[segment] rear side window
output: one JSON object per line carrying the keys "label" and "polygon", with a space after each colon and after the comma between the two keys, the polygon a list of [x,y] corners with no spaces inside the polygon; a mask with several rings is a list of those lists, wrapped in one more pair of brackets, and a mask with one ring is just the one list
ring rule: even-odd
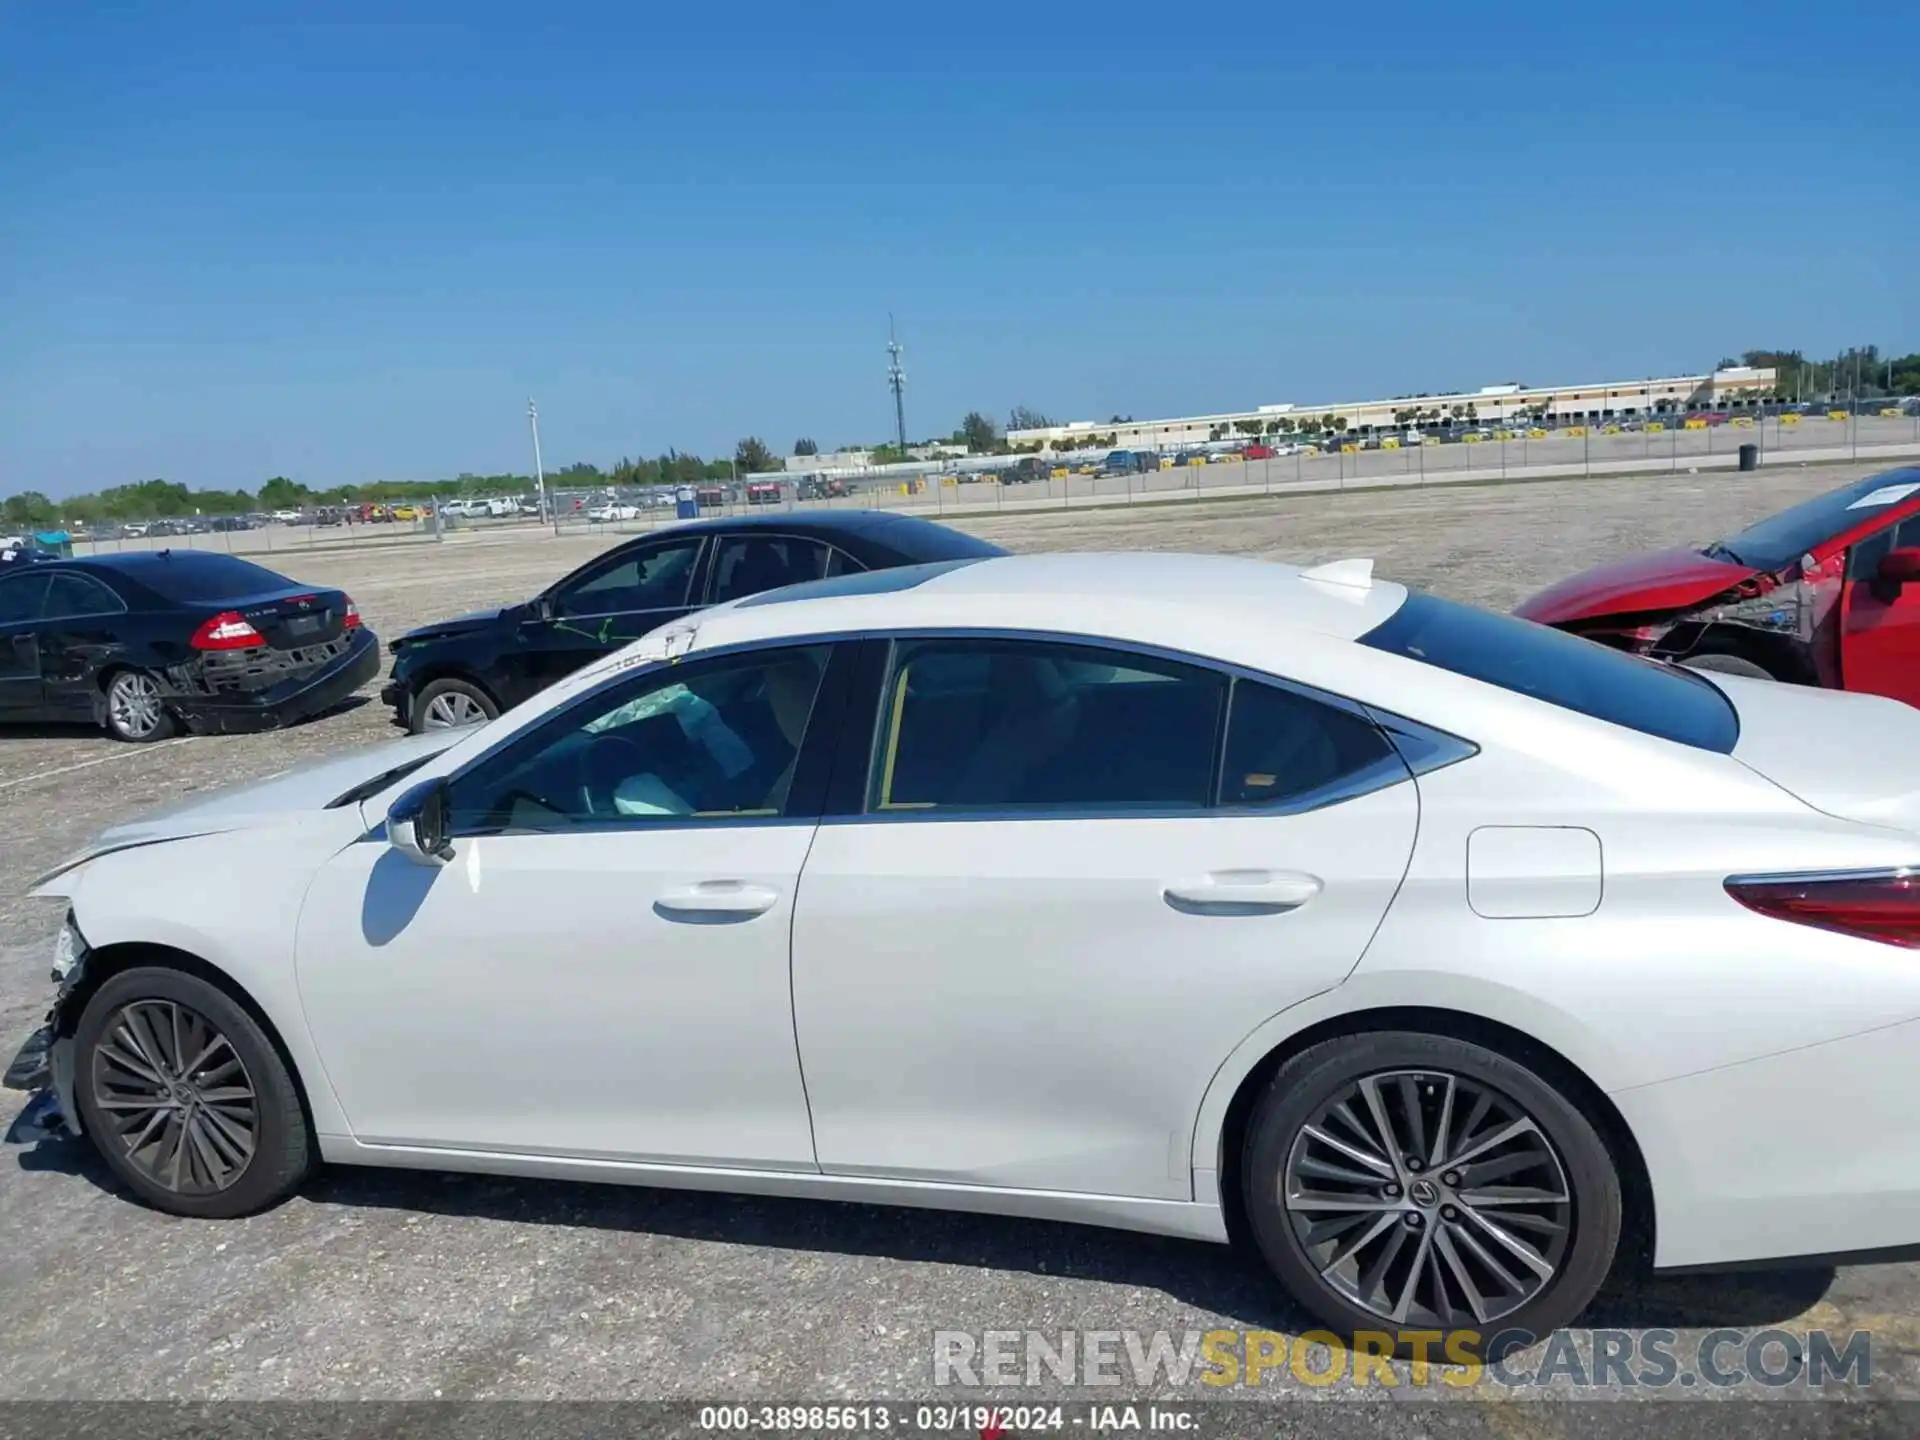
{"label": "rear side window", "polygon": [[872,808],[878,811],[1020,809],[1205,808],[1210,800],[1227,679],[1204,669],[1092,647],[1021,641],[934,640],[900,645],[882,712]]}
{"label": "rear side window", "polygon": [[53,575],[43,610],[44,618],[53,619],[109,615],[124,612],[126,608],[116,595],[92,577],[72,572],[61,572]]}
{"label": "rear side window", "polygon": [[1230,807],[1298,807],[1326,803],[1408,778],[1408,769],[1384,733],[1365,717],[1280,687],[1236,678],[1233,688],[1220,785],[1219,804]]}
{"label": "rear side window", "polygon": [[175,553],[142,565],[133,573],[141,584],[167,600],[180,603],[234,599],[284,591],[292,584],[288,579],[268,569],[236,557],[206,553],[185,554]]}
{"label": "rear side window", "polygon": [[721,544],[715,564],[712,601],[716,604],[788,586],[822,579],[828,567],[829,547],[819,542],[795,538],[750,536],[727,539]]}
{"label": "rear side window", "polygon": [[1646,734],[1704,750],[1730,754],[1739,736],[1738,714],[1731,702],[1711,683],[1687,672],[1545,626],[1412,591],[1396,614],[1362,637],[1360,643]]}

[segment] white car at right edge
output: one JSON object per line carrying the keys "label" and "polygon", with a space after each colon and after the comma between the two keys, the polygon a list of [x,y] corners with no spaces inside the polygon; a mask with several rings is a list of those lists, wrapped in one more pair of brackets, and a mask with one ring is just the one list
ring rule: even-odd
{"label": "white car at right edge", "polygon": [[1578,1315],[1622,1256],[1680,1270],[1891,1254],[1920,1240],[1920,711],[1877,698],[1694,674],[1374,579],[1365,560],[1307,569],[1213,556],[1015,555],[851,575],[767,592],[680,620],[483,725],[333,759],[117,828],[44,879],[37,893],[67,898],[53,1011],[8,1072],[145,1202],[183,1216],[234,1217],[277,1203],[322,1162],[478,1171],[1045,1216],[1220,1242],[1238,1215],[1292,1296],[1336,1332],[1543,1332]]}

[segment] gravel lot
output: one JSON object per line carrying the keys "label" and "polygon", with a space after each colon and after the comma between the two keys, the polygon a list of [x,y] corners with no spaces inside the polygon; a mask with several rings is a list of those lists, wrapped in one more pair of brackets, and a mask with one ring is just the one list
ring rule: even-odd
{"label": "gravel lot", "polygon": [[[932,1393],[931,1333],[937,1329],[1294,1330],[1302,1323],[1251,1263],[1228,1249],[1049,1224],[611,1187],[334,1170],[281,1210],[240,1223],[169,1220],[117,1198],[84,1146],[49,1139],[1,1151],[0,1398],[898,1398]],[[1015,549],[1181,549],[1311,561],[1368,553],[1385,575],[1502,609],[1564,573],[1626,551],[1711,537],[1874,467],[1842,467],[1348,494],[1005,517],[972,526]],[[308,757],[393,736],[387,713],[371,700],[281,735],[185,740],[138,750],[78,731],[18,732],[0,741],[0,801],[8,821],[0,857],[0,1040],[10,1052],[44,1008],[46,958],[58,910],[21,897],[27,879],[105,825],[190,792],[269,774]],[[1873,1329],[1875,1393],[1920,1397],[1920,1270],[1894,1267],[1645,1283],[1604,1299],[1589,1324],[1670,1327],[1695,1336],[1716,1326]],[[379,633],[525,596],[605,543],[523,536],[277,559],[300,580],[345,585]],[[1496,1435],[1553,1433],[1490,1404],[1483,1426]],[[1847,1236],[1808,1236],[1807,1250],[1845,1249]],[[20,1096],[0,1098],[0,1124],[13,1118]]]}

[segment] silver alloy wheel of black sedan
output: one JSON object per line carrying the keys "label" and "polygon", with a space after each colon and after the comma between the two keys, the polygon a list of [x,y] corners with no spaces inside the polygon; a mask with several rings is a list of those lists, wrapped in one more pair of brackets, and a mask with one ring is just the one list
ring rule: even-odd
{"label": "silver alloy wheel of black sedan", "polygon": [[164,724],[165,714],[157,684],[153,678],[141,671],[123,670],[113,676],[108,688],[107,705],[112,725],[116,732],[130,739],[141,740],[153,735]]}
{"label": "silver alloy wheel of black sedan", "polygon": [[490,718],[484,708],[469,694],[461,690],[448,690],[433,696],[422,712],[423,729],[456,728],[475,724]]}
{"label": "silver alloy wheel of black sedan", "polygon": [[111,1017],[94,1052],[91,1081],[93,1103],[114,1131],[105,1141],[117,1144],[130,1163],[152,1182],[178,1195],[209,1195],[225,1190],[243,1176],[255,1152],[260,1122],[258,1097],[251,1076],[231,1041],[203,1015],[174,1000],[156,999],[129,1002]]}
{"label": "silver alloy wheel of black sedan", "polygon": [[1542,1126],[1515,1101],[1484,1082],[1442,1072],[1395,1070],[1365,1075],[1340,1090],[1297,1131],[1286,1163],[1282,1199],[1295,1236],[1322,1281],[1360,1309],[1400,1326],[1488,1325],[1522,1308],[1553,1280],[1565,1258],[1573,1228],[1573,1200],[1566,1169]]}

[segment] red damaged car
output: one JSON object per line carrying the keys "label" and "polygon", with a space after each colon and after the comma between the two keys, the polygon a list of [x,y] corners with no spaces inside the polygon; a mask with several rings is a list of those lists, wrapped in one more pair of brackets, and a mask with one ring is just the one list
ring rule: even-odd
{"label": "red damaged car", "polygon": [[1881,473],[1804,502],[1719,542],[1643,555],[1593,569],[1541,591],[1516,609],[1519,616],[1694,669],[1872,693],[1920,705],[1920,467]]}

